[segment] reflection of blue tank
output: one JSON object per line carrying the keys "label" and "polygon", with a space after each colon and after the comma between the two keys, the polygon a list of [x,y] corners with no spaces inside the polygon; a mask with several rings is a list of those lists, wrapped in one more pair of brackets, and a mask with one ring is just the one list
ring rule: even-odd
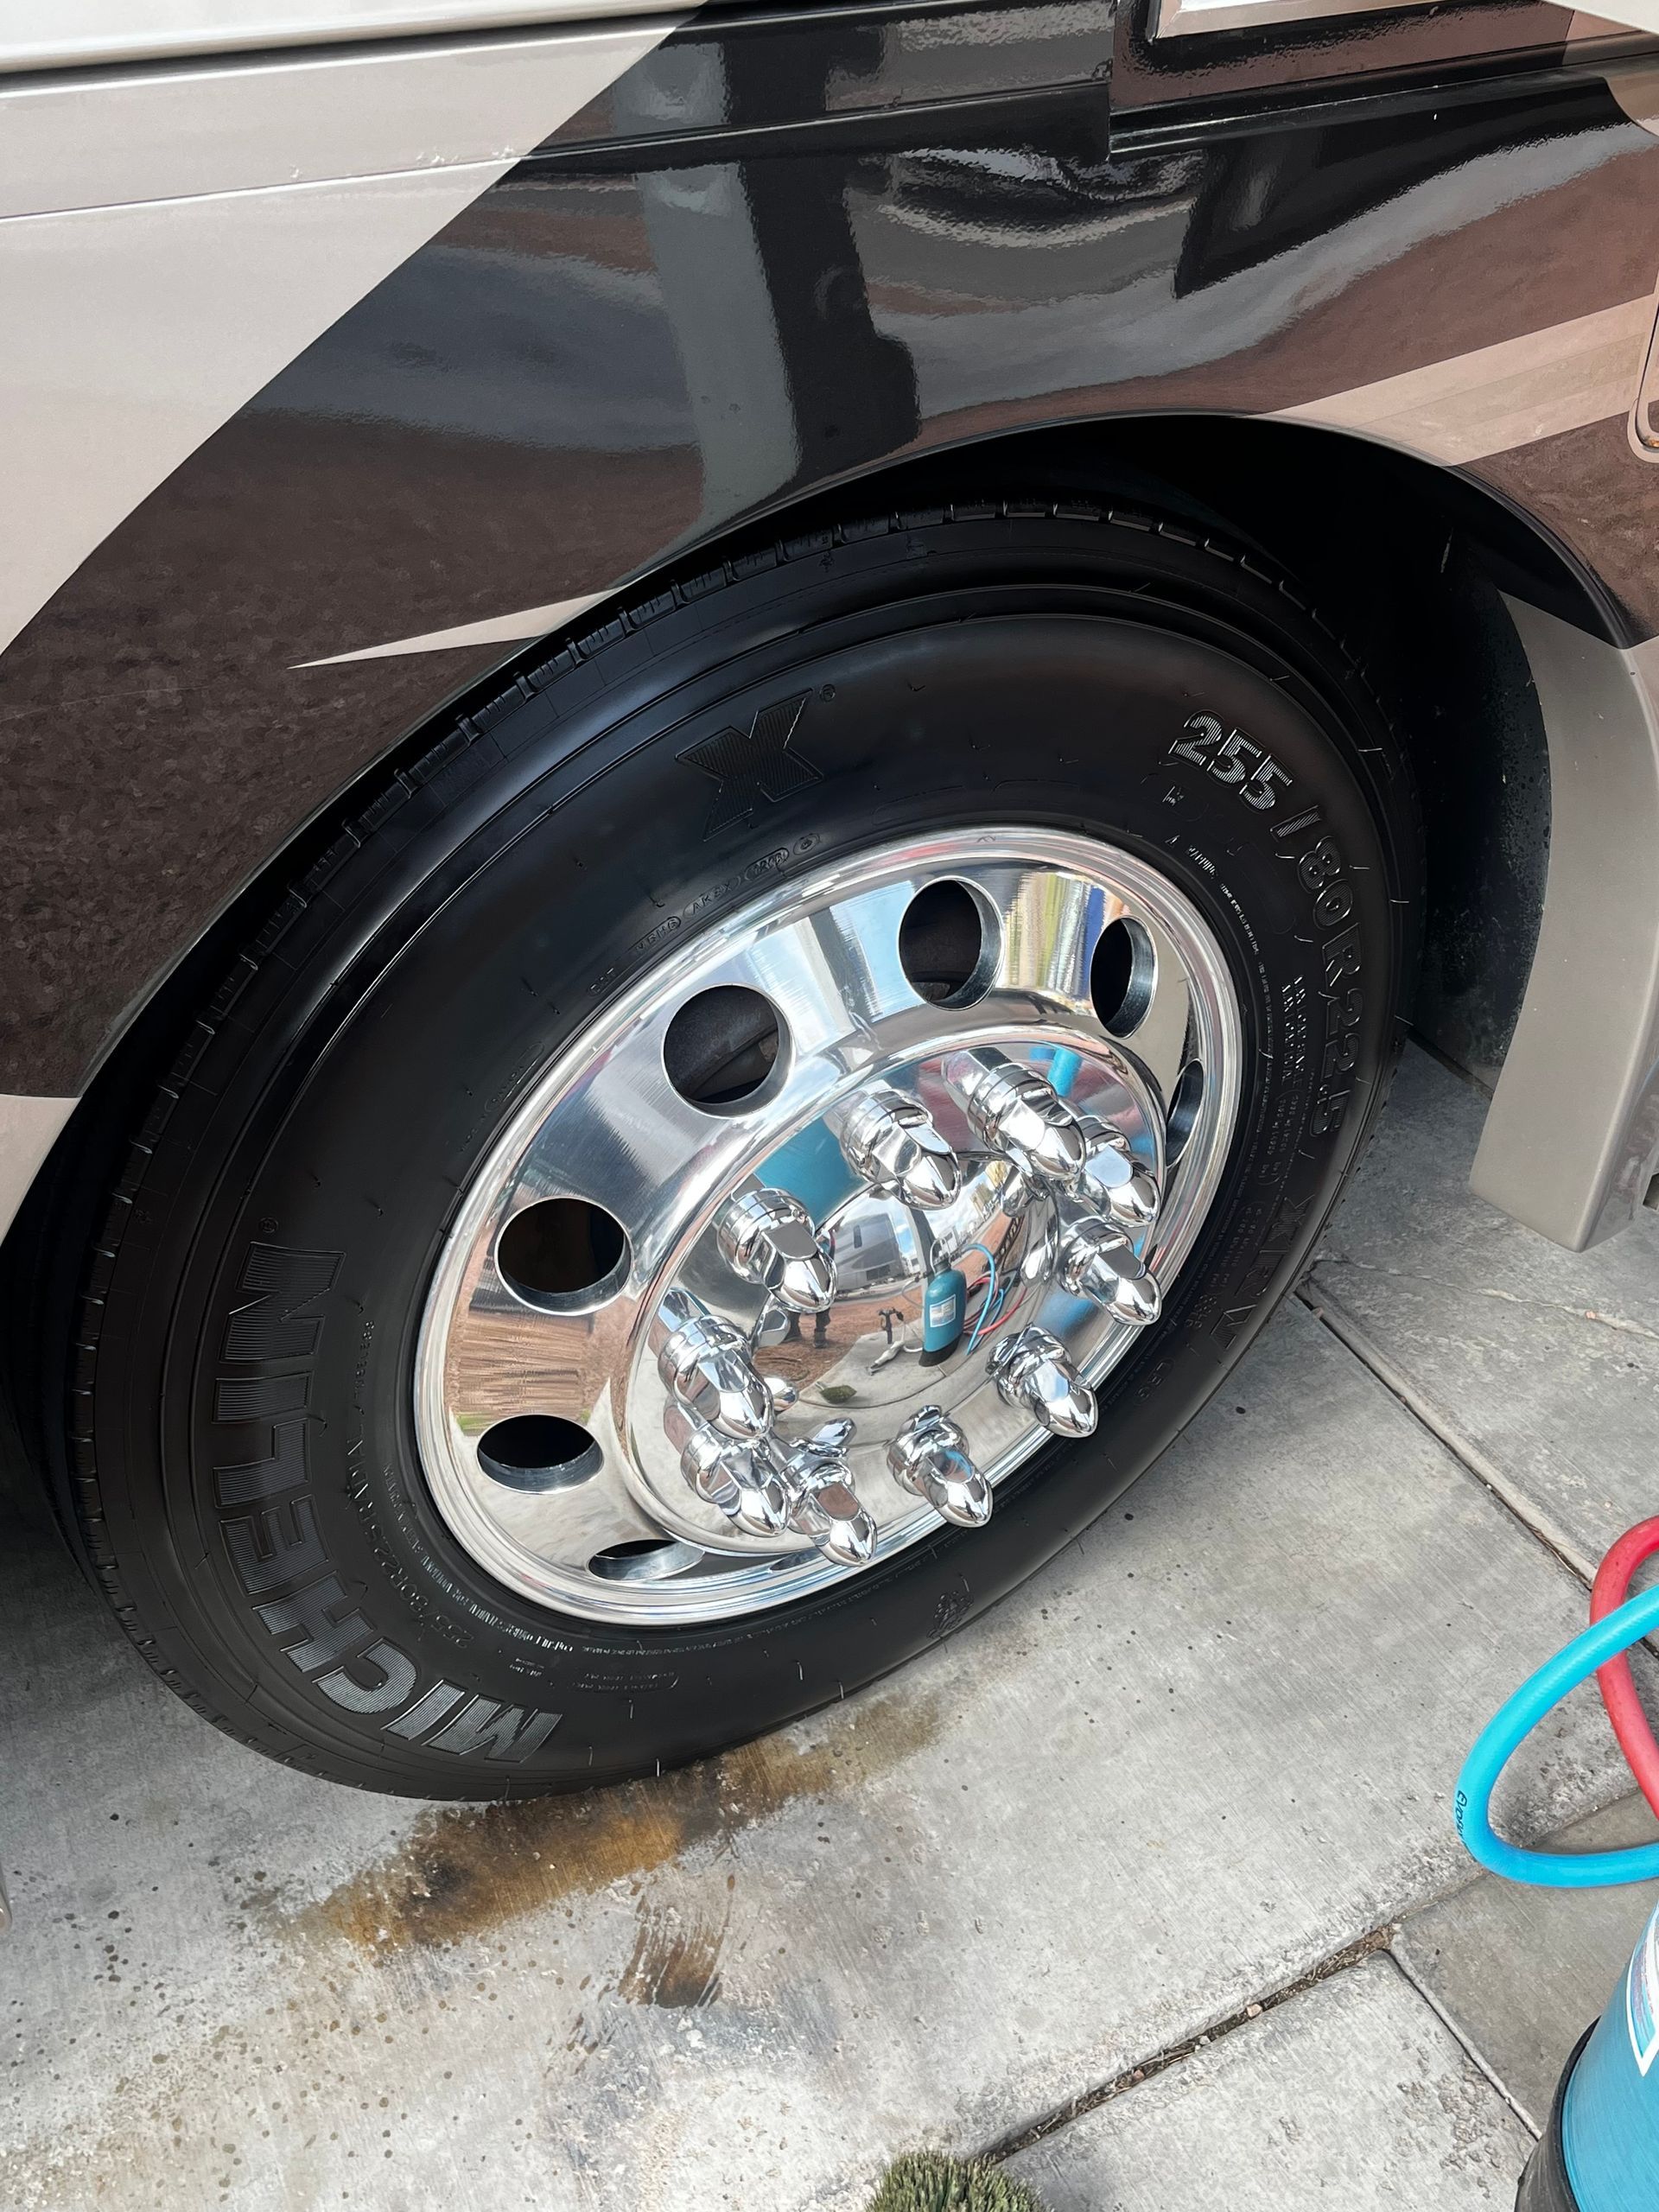
{"label": "reflection of blue tank", "polygon": [[1043,1068],[1048,1080],[1057,1093],[1062,1096],[1067,1096],[1082,1065],[1081,1055],[1067,1049],[1057,1047],[1031,1053],[1033,1064]]}
{"label": "reflection of blue tank", "polygon": [[960,1268],[948,1267],[935,1274],[927,1284],[923,1309],[922,1354],[925,1363],[944,1357],[955,1346],[963,1334],[967,1293],[966,1279]]}
{"label": "reflection of blue tank", "polygon": [[816,1222],[823,1223],[862,1185],[848,1164],[837,1140],[822,1120],[800,1131],[769,1156],[763,1167],[761,1180],[788,1190],[805,1205]]}

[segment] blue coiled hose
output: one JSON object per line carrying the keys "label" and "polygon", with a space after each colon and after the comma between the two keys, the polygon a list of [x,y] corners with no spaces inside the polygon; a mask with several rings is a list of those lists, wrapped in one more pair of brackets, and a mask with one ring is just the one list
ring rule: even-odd
{"label": "blue coiled hose", "polygon": [[1576,1855],[1523,1849],[1497,1835],[1489,1819],[1491,1796],[1503,1768],[1524,1739],[1568,1693],[1605,1664],[1659,1626],[1659,1586],[1618,1606],[1570,1642],[1515,1692],[1486,1727],[1469,1754],[1459,1774],[1454,1803],[1458,1830],[1465,1847],[1481,1865],[1513,1880],[1548,1888],[1581,1889],[1641,1882],[1659,1878],[1659,1844]]}

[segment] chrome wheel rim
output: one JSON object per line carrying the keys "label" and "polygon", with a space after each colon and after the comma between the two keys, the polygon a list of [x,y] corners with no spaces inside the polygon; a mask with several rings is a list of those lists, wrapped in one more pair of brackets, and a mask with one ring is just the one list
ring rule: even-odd
{"label": "chrome wheel rim", "polygon": [[[1070,832],[997,825],[905,841],[837,861],[775,889],[665,957],[567,1046],[534,1084],[464,1194],[430,1287],[416,1349],[415,1418],[423,1467],[442,1519],[478,1565],[520,1596],[561,1612],[639,1627],[691,1625],[771,1609],[865,1570],[954,1521],[994,1543],[995,1490],[1051,1436],[1090,1433],[1097,1386],[1158,1312],[1215,1198],[1238,1112],[1243,1031],[1221,948],[1194,905],[1137,856]],[[949,973],[920,974],[912,941],[922,909],[951,918]]]}

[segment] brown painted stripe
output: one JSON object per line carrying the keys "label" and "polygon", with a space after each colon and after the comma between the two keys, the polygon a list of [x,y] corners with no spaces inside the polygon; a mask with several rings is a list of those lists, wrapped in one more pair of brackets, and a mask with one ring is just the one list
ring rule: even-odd
{"label": "brown painted stripe", "polygon": [[1443,462],[1462,464],[1630,411],[1655,321],[1656,299],[1648,296],[1448,359],[1276,413],[1276,418],[1361,432]]}

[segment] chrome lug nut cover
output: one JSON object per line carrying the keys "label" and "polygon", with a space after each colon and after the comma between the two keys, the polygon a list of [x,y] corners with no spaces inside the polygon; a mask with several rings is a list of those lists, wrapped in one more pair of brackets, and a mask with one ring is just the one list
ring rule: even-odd
{"label": "chrome lug nut cover", "polygon": [[994,1498],[990,1485],[969,1458],[965,1433],[935,1404],[922,1407],[887,1448],[888,1470],[905,1488],[925,1498],[944,1519],[962,1527],[982,1528],[992,1515]]}
{"label": "chrome lug nut cover", "polygon": [[658,1355],[658,1371],[677,1403],[721,1434],[749,1442],[767,1434],[772,1425],[775,1404],[766,1383],[752,1364],[748,1338],[729,1321],[697,1309],[683,1292],[665,1299],[658,1326],[663,1336]]}
{"label": "chrome lug nut cover", "polygon": [[1061,1231],[1058,1275],[1066,1288],[1110,1311],[1116,1318],[1133,1326],[1145,1326],[1159,1319],[1162,1304],[1158,1285],[1141,1261],[1130,1236],[1096,1216],[1085,1216],[1071,1222]]}
{"label": "chrome lug nut cover", "polygon": [[1122,1134],[1090,1118],[1083,1122],[1087,1148],[1081,1188],[1101,1211],[1107,1213],[1115,1223],[1135,1234],[1147,1230],[1156,1220],[1163,1198],[1157,1177],[1136,1156]]}
{"label": "chrome lug nut cover", "polygon": [[843,1566],[865,1565],[874,1554],[877,1538],[876,1522],[861,1504],[855,1491],[845,1447],[855,1429],[850,1421],[829,1423],[790,1453],[788,1466],[791,1493],[791,1524],[829,1558]]}
{"label": "chrome lug nut cover", "polygon": [[671,1437],[680,1445],[682,1473],[695,1492],[743,1532],[762,1537],[778,1535],[790,1524],[791,1497],[784,1471],[769,1443],[745,1444],[722,1435],[682,1413],[671,1417],[666,1425]]}
{"label": "chrome lug nut cover", "polygon": [[1075,1111],[1040,1072],[1011,1063],[997,1052],[964,1052],[952,1056],[946,1067],[947,1079],[963,1101],[974,1128],[982,1141],[1007,1156],[1027,1179],[1070,1190],[1081,1174],[1087,1159],[1087,1142]]}
{"label": "chrome lug nut cover", "polygon": [[841,1118],[840,1140],[849,1163],[873,1190],[894,1192],[906,1202],[926,1211],[949,1205],[957,1196],[961,1183],[961,1167],[953,1151],[938,1131],[925,1106],[887,1084],[877,1084],[855,1097]]}
{"label": "chrome lug nut cover", "polygon": [[1076,1439],[1092,1433],[1097,1420],[1096,1399],[1060,1343],[1045,1329],[1033,1325],[1008,1341],[992,1357],[991,1370],[1001,1395],[1009,1405],[1024,1405],[1048,1433]]}
{"label": "chrome lug nut cover", "polygon": [[[995,1544],[996,1487],[1050,1437],[1084,1438],[1103,1419],[1101,1384],[1151,1325],[1216,1197],[1237,1116],[1243,1026],[1226,963],[1198,909],[1144,861],[1078,834],[1017,826],[947,831],[804,869],[671,950],[556,1053],[466,1188],[429,1292],[416,1355],[416,1435],[433,1500],[459,1544],[512,1591],[551,1611],[641,1630],[721,1621],[798,1599],[950,1525]],[[967,890],[982,932],[971,972],[942,997],[905,971],[905,918],[913,901],[944,883]],[[1140,934],[1132,1027],[1090,997],[1096,947],[1121,922]],[[734,1005],[753,1029],[775,1028],[760,1078],[746,1092],[729,1077]],[[666,1047],[708,1002],[712,1027],[702,1055]],[[673,1071],[703,1065],[728,1071],[706,1101]],[[546,1235],[505,1230],[546,1205]],[[513,1273],[551,1254],[546,1282]],[[1166,1135],[1179,1084],[1180,1143]]]}
{"label": "chrome lug nut cover", "polygon": [[759,1187],[738,1193],[728,1203],[720,1217],[718,1234],[721,1251],[734,1271],[747,1281],[765,1286],[782,1311],[798,1315],[827,1310],[836,1294],[834,1263],[804,1206],[786,1192]]}

